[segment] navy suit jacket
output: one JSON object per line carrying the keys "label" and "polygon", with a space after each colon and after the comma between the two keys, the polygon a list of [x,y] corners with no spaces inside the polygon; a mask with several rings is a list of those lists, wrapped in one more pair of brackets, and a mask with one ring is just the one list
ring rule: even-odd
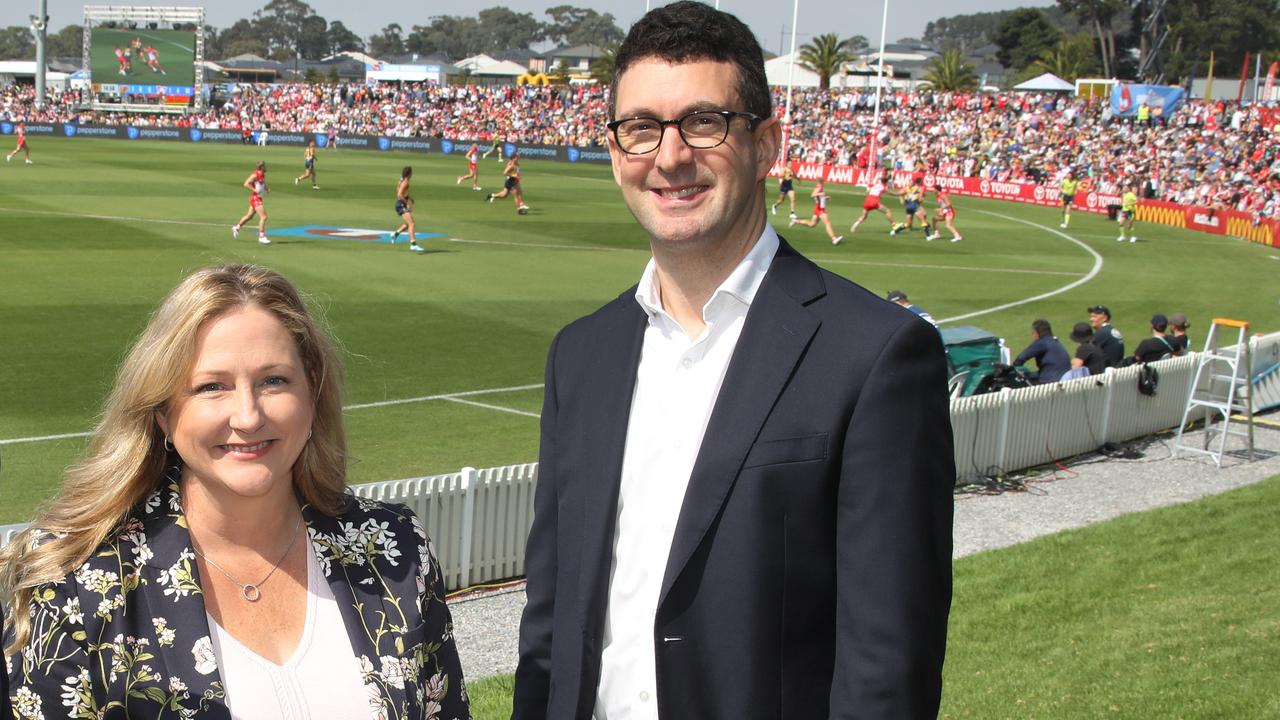
{"label": "navy suit jacket", "polygon": [[[783,242],[749,310],[693,468],[666,565],[654,627],[658,709],[663,718],[927,718],[937,714],[951,590],[953,454],[943,349],[936,329],[912,313],[812,264]],[[597,689],[623,451],[646,319],[631,289],[602,309],[564,328],[551,347],[547,364],[538,488],[526,562],[528,602],[522,624],[513,718],[590,719]]]}

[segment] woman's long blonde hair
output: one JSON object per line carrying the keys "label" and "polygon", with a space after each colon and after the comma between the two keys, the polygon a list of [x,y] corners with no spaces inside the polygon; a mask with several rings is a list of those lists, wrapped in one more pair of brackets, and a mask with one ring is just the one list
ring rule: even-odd
{"label": "woman's long blonde hair", "polygon": [[37,586],[59,580],[81,564],[123,523],[131,509],[162,484],[167,469],[181,460],[164,446],[165,439],[155,416],[186,383],[194,359],[197,335],[202,325],[240,307],[253,306],[272,313],[293,336],[316,403],[311,435],[294,466],[294,485],[305,501],[318,511],[334,516],[345,506],[346,443],[341,404],[342,367],[333,344],[312,318],[295,287],[280,274],[259,266],[230,264],[201,269],[187,276],[158,307],[120,367],[83,461],[68,470],[59,493],[39,514],[33,525],[0,551],[0,592],[7,602],[15,636],[7,651],[14,654],[25,642],[31,625],[27,606]]}

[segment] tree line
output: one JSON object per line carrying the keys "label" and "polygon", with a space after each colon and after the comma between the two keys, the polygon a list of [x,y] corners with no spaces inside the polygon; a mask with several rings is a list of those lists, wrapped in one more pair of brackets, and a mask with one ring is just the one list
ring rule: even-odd
{"label": "tree line", "polygon": [[[338,20],[328,21],[303,0],[271,0],[249,18],[242,18],[226,28],[205,27],[205,57],[219,60],[247,53],[277,60],[319,60],[341,51],[361,51],[379,58],[414,52],[420,55],[440,54],[453,61],[478,54],[525,48],[544,41],[565,45],[592,44],[603,46],[619,43],[625,35],[612,14],[568,5],[553,6],[545,11],[546,20],[539,20],[530,13],[518,13],[502,6],[483,9],[474,17],[442,15],[430,17],[426,25],[412,25],[408,30],[393,22],[368,38],[362,38]],[[28,59],[34,57],[35,48],[30,29],[24,26],[0,27],[0,59]],[[51,57],[80,57],[83,26],[69,25],[47,36],[47,54]]]}
{"label": "tree line", "polygon": [[924,39],[942,48],[968,52],[987,44],[997,45],[996,59],[1011,72],[1014,83],[1048,71],[1070,81],[1085,75],[1185,85],[1192,76],[1206,76],[1211,52],[1218,59],[1220,69],[1240,67],[1246,53],[1266,55],[1272,61],[1280,54],[1280,0],[1057,0],[1053,6],[948,17],[927,24]]}

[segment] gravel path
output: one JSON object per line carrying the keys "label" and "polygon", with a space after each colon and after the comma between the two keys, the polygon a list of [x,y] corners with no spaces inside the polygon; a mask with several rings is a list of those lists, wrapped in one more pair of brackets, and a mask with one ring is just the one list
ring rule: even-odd
{"label": "gravel path", "polygon": [[[965,494],[956,495],[954,531],[955,557],[1008,546],[1059,531],[1081,527],[1126,514],[1185,502],[1248,485],[1280,473],[1280,428],[1258,425],[1255,431],[1256,458],[1252,463],[1230,453],[1219,470],[1207,456],[1172,458],[1173,435],[1159,435],[1130,445],[1138,452],[1130,459],[1093,454],[1075,459],[1065,470],[1025,477],[1027,491],[991,495]],[[465,676],[474,679],[514,672],[517,660],[518,626],[525,599],[522,585],[502,591],[458,599],[450,603]],[[1200,433],[1191,434],[1191,442],[1200,443]]]}

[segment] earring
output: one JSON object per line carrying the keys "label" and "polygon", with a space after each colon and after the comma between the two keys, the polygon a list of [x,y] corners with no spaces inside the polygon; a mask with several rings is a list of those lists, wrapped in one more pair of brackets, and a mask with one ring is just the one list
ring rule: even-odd
{"label": "earring", "polygon": [[168,452],[175,452],[176,449],[171,440],[167,435],[163,441],[163,445],[164,449]]}

